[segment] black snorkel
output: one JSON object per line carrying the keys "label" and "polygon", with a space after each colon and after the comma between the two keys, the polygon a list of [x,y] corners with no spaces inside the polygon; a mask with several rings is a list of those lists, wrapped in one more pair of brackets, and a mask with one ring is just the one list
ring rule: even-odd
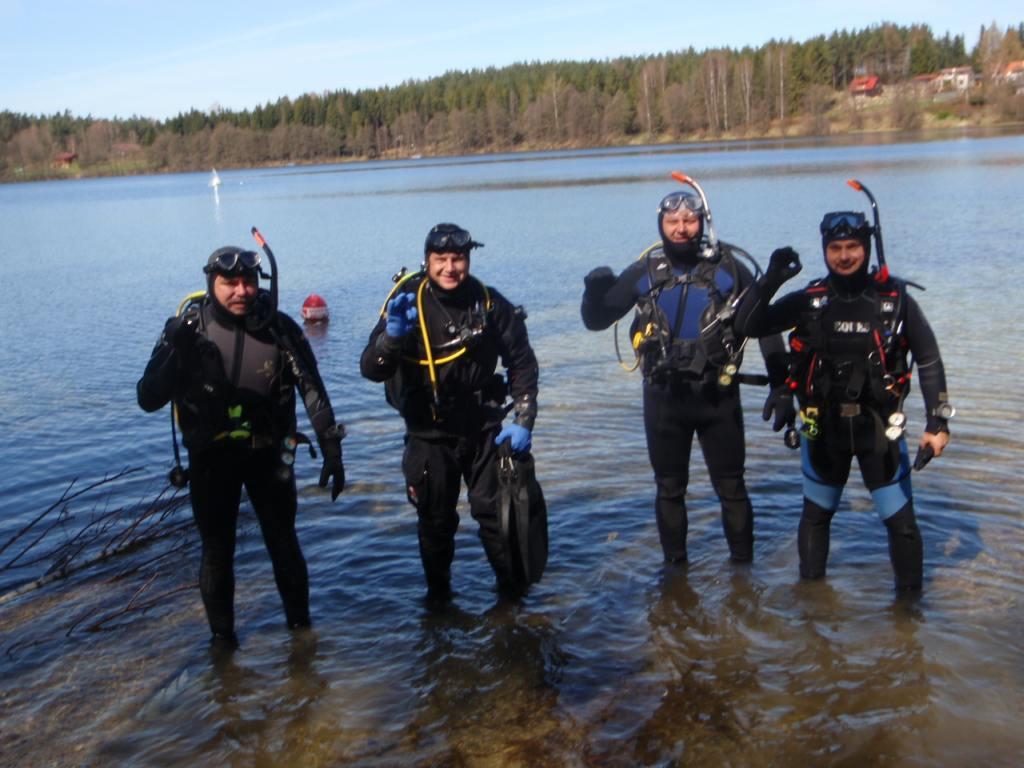
{"label": "black snorkel", "polygon": [[[278,310],[278,272],[276,260],[270,247],[257,228],[254,225],[251,229],[251,233],[269,261],[271,271],[269,276],[270,284],[270,310],[253,329],[258,330],[267,327],[273,320]],[[260,269],[260,277],[269,277]]]}
{"label": "black snorkel", "polygon": [[856,190],[863,192],[868,198],[870,202],[873,214],[874,228],[873,236],[877,253],[878,267],[878,271],[875,276],[875,280],[880,283],[884,283],[888,281],[889,277],[889,271],[885,259],[880,223],[879,210],[875,199],[869,189],[856,179],[848,179],[847,184]]}

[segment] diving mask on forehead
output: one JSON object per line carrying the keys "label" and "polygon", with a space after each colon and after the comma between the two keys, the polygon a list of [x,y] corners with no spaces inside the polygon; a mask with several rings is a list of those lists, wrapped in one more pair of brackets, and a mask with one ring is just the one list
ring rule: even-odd
{"label": "diving mask on forehead", "polygon": [[676,213],[689,214],[695,216],[699,216],[703,215],[704,209],[703,203],[697,195],[684,191],[676,191],[664,196],[656,211],[660,214]]}
{"label": "diving mask on forehead", "polygon": [[824,243],[842,239],[852,239],[861,240],[871,235],[873,228],[868,223],[864,214],[860,212],[846,211],[826,213],[819,226]]}

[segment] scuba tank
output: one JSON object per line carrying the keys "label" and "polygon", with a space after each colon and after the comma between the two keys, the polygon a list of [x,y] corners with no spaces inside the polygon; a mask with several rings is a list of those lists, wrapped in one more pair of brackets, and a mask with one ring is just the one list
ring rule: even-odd
{"label": "scuba tank", "polygon": [[[175,489],[184,489],[189,483],[189,469],[182,466],[177,436],[177,407],[172,400],[170,412],[170,418],[173,450],[175,464],[168,474],[168,481]],[[183,322],[196,322],[198,318],[198,310],[207,294],[206,290],[189,293],[179,304],[175,316],[179,318],[183,318]],[[189,319],[184,319],[190,312],[193,316]]]}

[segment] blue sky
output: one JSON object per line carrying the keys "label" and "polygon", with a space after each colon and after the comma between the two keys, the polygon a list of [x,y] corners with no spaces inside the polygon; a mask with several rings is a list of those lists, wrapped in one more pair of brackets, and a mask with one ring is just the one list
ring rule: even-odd
{"label": "blue sky", "polygon": [[139,115],[165,118],[194,107],[241,109],[300,93],[394,85],[409,79],[424,79],[454,69],[480,68],[536,60],[609,58],[689,48],[760,46],[771,38],[801,40],[843,28],[858,29],[883,21],[928,24],[936,34],[964,34],[968,51],[976,43],[981,25],[1017,26],[1024,18],[1021,2],[949,2],[945,0],[861,0],[855,3],[830,0],[768,3],[749,0],[695,3],[634,1],[527,0],[505,3],[461,2],[410,3],[393,0],[296,0],[281,2],[223,0],[146,2],[125,0],[0,0],[0,109],[33,114],[71,110],[74,114],[104,117]]}

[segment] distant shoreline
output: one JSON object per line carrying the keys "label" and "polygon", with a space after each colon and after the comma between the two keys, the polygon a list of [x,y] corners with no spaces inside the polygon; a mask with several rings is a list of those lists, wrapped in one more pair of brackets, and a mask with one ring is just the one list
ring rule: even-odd
{"label": "distant shoreline", "polygon": [[[985,124],[967,123],[946,127],[931,127],[918,130],[877,129],[849,131],[833,131],[826,135],[794,134],[790,135],[774,130],[755,135],[710,137],[666,138],[652,142],[639,137],[633,141],[612,144],[592,145],[547,144],[519,145],[514,148],[485,148],[475,152],[453,153],[432,153],[392,150],[373,156],[347,156],[319,158],[299,161],[271,161],[241,165],[221,164],[218,170],[274,170],[323,166],[347,166],[376,162],[402,162],[437,161],[461,159],[488,163],[487,157],[601,151],[613,154],[618,150],[628,155],[645,149],[653,153],[671,153],[684,149],[695,151],[728,151],[752,144],[783,147],[879,145],[899,143],[923,143],[959,138],[974,139],[1024,135],[1024,122]],[[44,175],[21,179],[6,176],[0,179],[0,184],[16,184],[49,181],[65,181],[142,176],[160,176],[177,174],[210,173],[210,167],[199,166],[189,169],[163,170],[136,163],[114,163],[107,166],[96,166],[84,169],[52,169]]]}
{"label": "distant shoreline", "polygon": [[993,130],[1024,131],[1024,24],[982,27],[977,43],[969,52],[962,35],[935,35],[927,24],[900,25],[884,22],[853,30],[844,29],[802,40],[770,40],[756,47],[679,50],[598,60],[536,61],[461,71],[374,88],[309,92],[239,110],[194,108],[162,121],[140,116],[107,119],[63,113],[35,116],[0,110],[0,179],[7,181],[103,177],[240,168],[268,168],[390,160],[416,161],[427,158],[664,145],[731,147],[757,141],[801,139],[872,142],[929,140],[932,131],[982,136]]}

